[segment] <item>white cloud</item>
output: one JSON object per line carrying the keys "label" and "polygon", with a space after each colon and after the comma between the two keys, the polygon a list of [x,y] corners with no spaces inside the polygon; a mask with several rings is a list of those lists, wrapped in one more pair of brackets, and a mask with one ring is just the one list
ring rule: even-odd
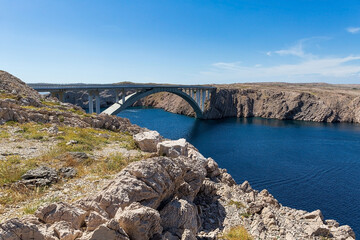
{"label": "white cloud", "polygon": [[273,52],[281,56],[290,55],[301,57],[305,57],[305,53],[304,53],[302,41],[299,42],[299,43],[287,49],[278,50]]}
{"label": "white cloud", "polygon": [[346,30],[350,33],[354,34],[359,33],[360,33],[360,27],[348,27]]}
{"label": "white cloud", "polygon": [[240,81],[301,81],[305,82],[310,81],[321,81],[330,82],[329,79],[340,79],[355,78],[360,80],[360,64],[355,61],[360,60],[360,56],[347,56],[349,57],[337,58],[327,58],[309,59],[296,64],[282,64],[268,67],[256,66],[251,67],[245,66],[238,62],[229,63],[223,62],[212,64],[213,68],[209,71],[200,73],[203,75],[213,80]]}
{"label": "white cloud", "polygon": [[220,62],[212,64],[210,71],[201,72],[201,76],[206,79],[221,83],[227,82],[256,81],[277,81],[300,82],[345,82],[360,83],[360,55],[352,55],[345,57],[320,57],[307,52],[304,49],[304,43],[310,40],[319,39],[330,39],[325,37],[316,37],[314,38],[302,39],[293,46],[281,50],[266,52],[266,55],[271,56],[275,54],[282,56],[285,61],[287,61],[289,56],[294,56],[298,57],[298,63],[280,63],[276,65],[269,66],[265,66],[261,64],[257,64],[253,66],[247,66],[241,62]]}
{"label": "white cloud", "polygon": [[291,55],[289,56],[294,56],[302,58],[311,58],[315,57],[313,55],[309,53],[305,53],[304,46],[306,42],[308,42],[321,39],[319,40],[330,39],[327,37],[314,37],[310,38],[307,38],[299,40],[296,44],[287,48],[275,51],[270,51],[266,53],[269,56],[273,56],[271,55],[276,54],[280,56],[286,56]]}

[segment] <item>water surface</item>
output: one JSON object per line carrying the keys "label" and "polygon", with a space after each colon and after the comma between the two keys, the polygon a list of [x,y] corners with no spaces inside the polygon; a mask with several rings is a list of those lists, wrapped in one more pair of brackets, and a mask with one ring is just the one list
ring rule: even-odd
{"label": "water surface", "polygon": [[286,121],[256,118],[246,119],[233,118],[218,120],[199,120],[185,116],[174,114],[158,109],[139,109],[135,108],[121,112],[119,116],[129,118],[131,122],[158,132],[165,137],[172,139],[185,138],[197,148],[206,157],[212,157],[222,168],[226,168],[238,184],[247,179],[256,190],[268,189],[281,204],[291,207],[310,211],[321,209],[326,219],[335,219],[341,224],[349,224],[359,236],[360,232],[360,168],[360,125],[319,123],[296,121]]}

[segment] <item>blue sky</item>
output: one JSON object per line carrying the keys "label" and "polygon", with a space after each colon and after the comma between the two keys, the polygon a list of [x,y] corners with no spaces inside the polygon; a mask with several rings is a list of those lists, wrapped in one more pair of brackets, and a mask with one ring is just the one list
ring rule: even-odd
{"label": "blue sky", "polygon": [[0,0],[0,69],[7,71],[19,77],[26,82],[42,82],[65,83],[79,82],[90,83],[109,83],[123,81],[194,84],[275,81],[300,82],[360,83],[360,0],[242,0],[233,1],[221,0],[217,1],[207,0],[144,0],[114,1],[76,0]]}

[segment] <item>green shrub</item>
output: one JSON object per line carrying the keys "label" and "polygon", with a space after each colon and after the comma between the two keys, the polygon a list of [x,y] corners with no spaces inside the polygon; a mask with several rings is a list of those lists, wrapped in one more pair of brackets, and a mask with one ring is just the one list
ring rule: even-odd
{"label": "green shrub", "polygon": [[220,236],[219,239],[230,240],[253,240],[252,236],[251,236],[243,226],[238,226],[232,228],[227,232]]}

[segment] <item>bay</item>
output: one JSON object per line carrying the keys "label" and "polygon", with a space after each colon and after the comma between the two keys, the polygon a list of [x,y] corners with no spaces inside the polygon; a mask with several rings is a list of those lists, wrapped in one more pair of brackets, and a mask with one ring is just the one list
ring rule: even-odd
{"label": "bay", "polygon": [[341,123],[321,123],[254,118],[232,118],[217,120],[201,120],[156,109],[133,108],[121,112],[118,116],[129,118],[132,123],[152,130],[156,130],[165,137],[172,139],[185,138],[198,149],[206,157],[211,157],[218,163],[221,168],[226,168],[238,184],[248,180],[253,188],[258,190],[267,189],[282,205],[309,211],[320,209],[326,219],[336,219],[341,225],[346,224],[351,226],[358,235],[360,234],[360,211],[358,207],[360,196],[360,125]]}

